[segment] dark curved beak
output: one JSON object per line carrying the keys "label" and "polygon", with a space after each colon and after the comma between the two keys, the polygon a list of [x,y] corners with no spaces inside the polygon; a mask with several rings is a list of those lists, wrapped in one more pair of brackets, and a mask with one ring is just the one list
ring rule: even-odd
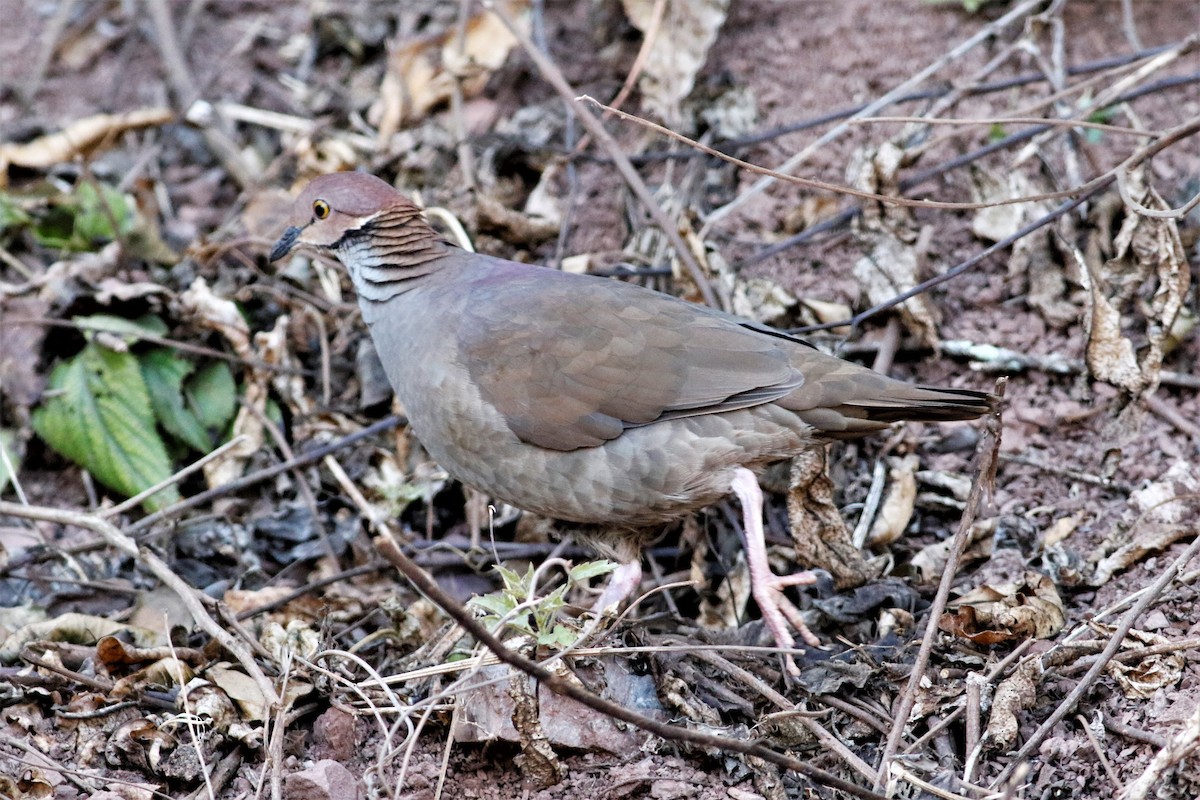
{"label": "dark curved beak", "polygon": [[269,262],[274,262],[286,256],[294,247],[299,236],[303,229],[297,226],[288,227],[274,246],[268,257]]}

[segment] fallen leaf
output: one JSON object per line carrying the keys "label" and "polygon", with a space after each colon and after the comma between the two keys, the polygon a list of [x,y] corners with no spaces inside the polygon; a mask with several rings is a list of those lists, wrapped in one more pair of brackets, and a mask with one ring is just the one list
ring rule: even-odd
{"label": "fallen leaf", "polygon": [[[1183,652],[1170,652],[1150,655],[1136,661],[1110,660],[1105,669],[1121,688],[1126,697],[1134,699],[1148,699],[1161,689],[1175,686],[1181,678],[1186,664]],[[1165,636],[1132,628],[1121,642],[1121,653],[1133,652],[1157,645],[1167,645],[1172,642]],[[1114,629],[1110,626],[1093,624],[1097,628],[1111,636]]]}
{"label": "fallen leaf", "polygon": [[[1085,281],[1090,306],[1086,317],[1088,334],[1086,361],[1092,375],[1136,395],[1151,391],[1157,387],[1164,354],[1177,318],[1183,306],[1190,280],[1190,270],[1176,219],[1145,216],[1129,208],[1125,219],[1113,242],[1113,256],[1098,267],[1075,248],[1073,253],[1082,266],[1081,279]],[[1152,210],[1169,210],[1168,206],[1152,188],[1146,186],[1144,171],[1139,169],[1126,176],[1126,191],[1135,201]]]}
{"label": "fallen leaf", "polygon": [[[855,235],[864,255],[854,263],[853,273],[870,305],[877,305],[891,300],[916,286],[921,280],[917,270],[922,266],[913,243],[917,237],[911,209],[904,207],[867,204],[856,225]],[[857,154],[849,170],[855,188],[882,195],[899,194],[898,173],[904,158],[904,151],[888,141],[874,150]],[[938,341],[937,327],[940,320],[940,313],[926,292],[906,300],[897,307],[908,330],[924,345],[936,346]]]}
{"label": "fallen leaf", "polygon": [[[461,39],[457,27],[437,36],[423,38],[394,46],[389,56],[387,69],[379,90],[379,98],[368,113],[368,120],[378,128],[380,144],[384,147],[401,126],[421,119],[437,106],[451,99],[456,81],[461,81],[463,97],[473,97],[483,90],[494,71],[504,64],[518,40],[495,14],[486,9],[470,16]],[[509,0],[507,7],[510,14],[525,31],[529,25],[529,0]]]}
{"label": "fallen leaf", "polygon": [[914,454],[909,454],[903,457],[888,457],[890,484],[867,539],[868,544],[873,547],[882,547],[893,542],[901,536],[912,518],[917,491],[916,471],[919,464],[919,458]]}
{"label": "fallen leaf", "polygon": [[12,165],[35,169],[45,169],[71,160],[77,156],[90,156],[99,146],[116,144],[125,131],[166,124],[174,118],[174,112],[167,108],[155,107],[118,114],[98,114],[78,120],[60,131],[42,136],[25,144],[0,143],[0,186],[7,185],[8,166]]}
{"label": "fallen leaf", "polygon": [[[653,37],[639,82],[639,88],[646,108],[669,124],[678,124],[681,120],[680,102],[692,92],[697,74],[707,60],[707,56],[727,16],[729,0],[621,0],[630,22],[647,36]],[[660,19],[655,23],[657,3],[666,3]]]}
{"label": "fallen leaf", "polygon": [[991,710],[983,739],[989,749],[1007,751],[1015,744],[1019,730],[1018,711],[1032,707],[1037,699],[1037,689],[1043,669],[1040,659],[1035,657],[1022,660],[1011,675],[999,684],[992,700]]}
{"label": "fallen leaf", "polygon": [[939,623],[940,629],[977,643],[990,645],[1015,639],[1047,638],[1057,633],[1065,623],[1065,609],[1053,581],[1046,576],[1035,572],[1027,572],[1021,581],[997,586],[983,585],[948,604],[949,612],[943,615]]}
{"label": "fallen leaf", "polygon": [[1125,517],[1088,558],[1096,564],[1087,582],[1093,586],[1100,586],[1108,582],[1114,574],[1132,565],[1150,553],[1159,551],[1179,540],[1195,534],[1196,509],[1200,504],[1200,475],[1193,462],[1181,459],[1174,462],[1160,478],[1130,495]]}

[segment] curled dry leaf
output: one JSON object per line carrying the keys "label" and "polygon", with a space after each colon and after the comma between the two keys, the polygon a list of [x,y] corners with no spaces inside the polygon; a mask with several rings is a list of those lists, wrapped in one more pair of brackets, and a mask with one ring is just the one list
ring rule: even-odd
{"label": "curled dry leaf", "polygon": [[901,536],[912,518],[917,492],[916,472],[919,465],[919,459],[914,453],[901,457],[888,457],[890,484],[873,524],[867,540],[872,547],[881,547],[893,542]]}
{"label": "curled dry leaf", "polygon": [[0,143],[0,186],[7,185],[8,166],[12,165],[34,169],[45,169],[71,160],[78,156],[88,156],[102,145],[115,144],[125,131],[166,124],[174,118],[174,113],[168,108],[155,107],[118,114],[99,114],[78,120],[60,131],[42,136],[25,144]]}
{"label": "curled dry leaf", "polygon": [[1040,658],[1026,658],[1018,664],[1012,675],[1000,683],[996,690],[992,701],[991,712],[985,732],[984,740],[991,749],[1008,750],[1015,744],[1019,729],[1019,723],[1016,716],[1018,711],[1032,707],[1037,698],[1037,689],[1043,669]]}
{"label": "curled dry leaf", "polygon": [[[645,744],[647,735],[639,730],[622,725],[602,714],[540,686],[530,686],[527,676],[505,664],[482,667],[477,687],[465,689],[457,698],[459,710],[454,719],[453,737],[460,742],[520,741],[523,736],[534,736],[538,730],[551,746],[623,754]],[[632,672],[627,663],[617,658],[601,658],[587,665],[578,666],[582,678],[590,685],[599,687],[603,696],[625,706],[643,709],[656,718],[662,718],[663,714],[657,703],[653,678]],[[517,717],[514,713],[514,688],[505,685],[505,678],[521,682],[515,693],[524,696],[534,691],[536,716],[532,719]],[[578,680],[558,662],[557,671],[567,679]]]}
{"label": "curled dry leaf", "polygon": [[821,448],[804,451],[795,457],[791,466],[787,499],[788,516],[797,559],[801,562],[831,572],[837,587],[842,588],[861,585],[877,576],[879,570],[866,560],[861,550],[853,544],[852,537],[833,499],[833,486],[826,467],[826,450]]}
{"label": "curled dry leaf", "polygon": [[[243,400],[233,426],[231,438],[243,436],[241,444],[233,447],[226,458],[207,463],[203,470],[209,488],[221,486],[241,475],[248,459],[261,449],[265,440],[263,422],[268,396],[268,388],[271,376],[263,369],[250,369],[243,390]],[[203,278],[197,278],[188,289],[179,296],[176,306],[181,318],[217,332],[223,336],[237,355],[246,362],[260,360],[251,345],[249,326],[233,301],[216,296]],[[286,328],[288,318],[285,314],[277,320],[276,332]]]}
{"label": "curled dry leaf", "polygon": [[[463,97],[472,97],[483,90],[492,73],[503,65],[518,40],[494,13],[485,9],[471,16],[461,39],[457,27],[439,35],[396,45],[391,50],[386,73],[380,87],[378,101],[369,109],[368,120],[379,129],[379,140],[383,145],[404,125],[421,119],[437,106],[451,99],[456,81],[461,81]],[[529,30],[529,0],[498,0],[506,3],[510,14],[523,29]]]}
{"label": "curled dry leaf", "polygon": [[1177,541],[1196,533],[1195,521],[1200,502],[1200,476],[1193,462],[1178,460],[1156,481],[1130,495],[1126,517],[1088,559],[1095,562],[1095,568],[1088,582],[1095,587],[1109,582],[1113,575],[1135,563],[1148,554],[1159,551]]}
{"label": "curled dry leaf", "polygon": [[[1126,217],[1113,243],[1114,255],[1099,268],[1077,251],[1075,256],[1082,264],[1081,277],[1086,283],[1090,306],[1087,317],[1088,338],[1086,361],[1092,375],[1136,395],[1151,391],[1157,386],[1164,353],[1189,285],[1190,273],[1176,219],[1143,216],[1128,208]],[[1142,206],[1155,210],[1165,210],[1169,207],[1153,189],[1145,186],[1143,172],[1139,170],[1129,176],[1127,191]],[[1135,338],[1140,344],[1135,351]]]}
{"label": "curled dry leaf", "polygon": [[735,282],[732,298],[732,311],[736,314],[754,319],[765,324],[779,325],[781,320],[795,308],[798,301],[796,297],[774,281],[764,277],[752,277],[745,279],[739,279]]}
{"label": "curled dry leaf", "polygon": [[50,619],[32,622],[12,632],[0,645],[0,663],[9,664],[16,662],[25,646],[38,641],[95,642],[106,636],[122,633],[132,638],[135,643],[147,646],[155,644],[159,636],[155,633],[101,617],[73,612],[69,612]]}
{"label": "curled dry leaf", "polygon": [[[1126,697],[1134,699],[1147,699],[1160,689],[1176,685],[1182,676],[1186,663],[1182,652],[1150,654],[1137,661],[1110,660],[1106,667],[1107,672],[1118,683]],[[1134,629],[1127,633],[1121,645],[1122,652],[1138,651],[1152,646],[1170,644],[1170,640],[1159,634]],[[1114,629],[1110,626],[1094,624],[1093,626],[1110,635]]]}
{"label": "curled dry leaf", "polygon": [[[1068,278],[1064,266],[1056,256],[1052,244],[1053,230],[1043,227],[1017,240],[1013,245],[1008,265],[1010,278],[1027,280],[1026,302],[1040,313],[1049,324],[1055,327],[1063,327],[1079,319],[1083,311],[1064,297],[1068,287]],[[972,231],[981,238],[995,242],[1014,235],[1024,226],[1050,212],[1051,208],[1045,201],[992,206],[978,210],[972,222]],[[1030,180],[1025,173],[1014,169],[1001,177],[977,169],[973,174],[973,193],[977,202],[992,202],[1036,195],[1051,190],[1043,181]]]}
{"label": "curled dry leaf", "polygon": [[981,586],[949,604],[950,611],[942,616],[938,626],[943,630],[979,644],[989,645],[1017,639],[1033,638],[1047,638],[1057,633],[1065,624],[1065,609],[1052,579],[1037,572],[1027,572],[1022,581],[994,586],[987,585]]}
{"label": "curled dry leaf", "polygon": [[[946,567],[950,550],[953,545],[953,538],[947,538],[923,547],[911,560],[910,565],[917,575],[921,583],[930,583],[938,580]],[[988,557],[994,549],[994,536],[998,522],[994,518],[975,523],[968,534],[969,539],[963,554],[963,562]]]}
{"label": "curled dry leaf", "polygon": [[[912,244],[917,238],[911,211],[905,207],[890,206],[882,207],[867,204],[857,226],[856,235],[864,254],[854,265],[853,272],[871,306],[891,300],[921,282],[918,272],[921,266],[921,258]],[[850,171],[855,188],[883,195],[899,194],[897,174],[903,162],[904,151],[890,143],[884,143],[877,151],[858,155]],[[924,345],[936,346],[938,341],[937,328],[940,318],[938,310],[925,293],[908,299],[898,306],[905,325],[916,339]]]}
{"label": "curled dry leaf", "polygon": [[[621,0],[629,21],[647,37],[653,37],[638,86],[646,109],[671,125],[681,122],[680,103],[691,93],[698,73],[727,16],[729,0]],[[666,8],[660,11],[656,7],[663,4]]]}
{"label": "curled dry leaf", "polygon": [[[825,324],[847,320],[852,316],[852,310],[848,305],[841,303],[810,298],[802,298],[798,301],[801,313],[800,320],[803,325]],[[850,326],[839,326],[830,329],[830,333],[841,336],[848,336],[851,332]]]}

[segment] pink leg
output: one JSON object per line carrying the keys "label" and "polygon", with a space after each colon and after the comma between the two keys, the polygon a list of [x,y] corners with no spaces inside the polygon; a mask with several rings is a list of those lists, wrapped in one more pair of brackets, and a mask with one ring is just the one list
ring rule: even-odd
{"label": "pink leg", "polygon": [[[783,593],[788,586],[813,584],[817,577],[807,571],[784,577],[774,575],[769,568],[762,517],[763,497],[756,477],[749,469],[738,467],[735,471],[730,488],[738,498],[743,511],[743,537],[753,596],[760,609],[765,624],[780,648],[791,649],[796,645],[788,626],[789,621],[807,644],[815,647],[820,646],[820,640],[808,630],[798,609]],[[792,655],[788,654],[785,660],[789,673],[800,674]]]}
{"label": "pink leg", "polygon": [[591,610],[593,615],[587,622],[580,633],[579,642],[586,642],[600,626],[607,613],[611,611],[615,612],[618,606],[636,591],[641,581],[642,569],[640,559],[621,564],[611,573],[608,583]]}
{"label": "pink leg", "polygon": [[611,573],[608,583],[592,609],[595,614],[599,617],[609,610],[614,608],[633,594],[639,586],[642,575],[642,570],[640,559],[621,564]]}

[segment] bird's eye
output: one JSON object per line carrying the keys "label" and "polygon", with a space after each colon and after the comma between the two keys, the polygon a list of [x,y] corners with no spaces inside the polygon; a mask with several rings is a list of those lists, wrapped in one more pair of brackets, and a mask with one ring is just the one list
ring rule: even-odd
{"label": "bird's eye", "polygon": [[323,200],[319,199],[314,201],[313,206],[313,213],[317,220],[324,220],[329,216],[330,210],[329,204]]}

